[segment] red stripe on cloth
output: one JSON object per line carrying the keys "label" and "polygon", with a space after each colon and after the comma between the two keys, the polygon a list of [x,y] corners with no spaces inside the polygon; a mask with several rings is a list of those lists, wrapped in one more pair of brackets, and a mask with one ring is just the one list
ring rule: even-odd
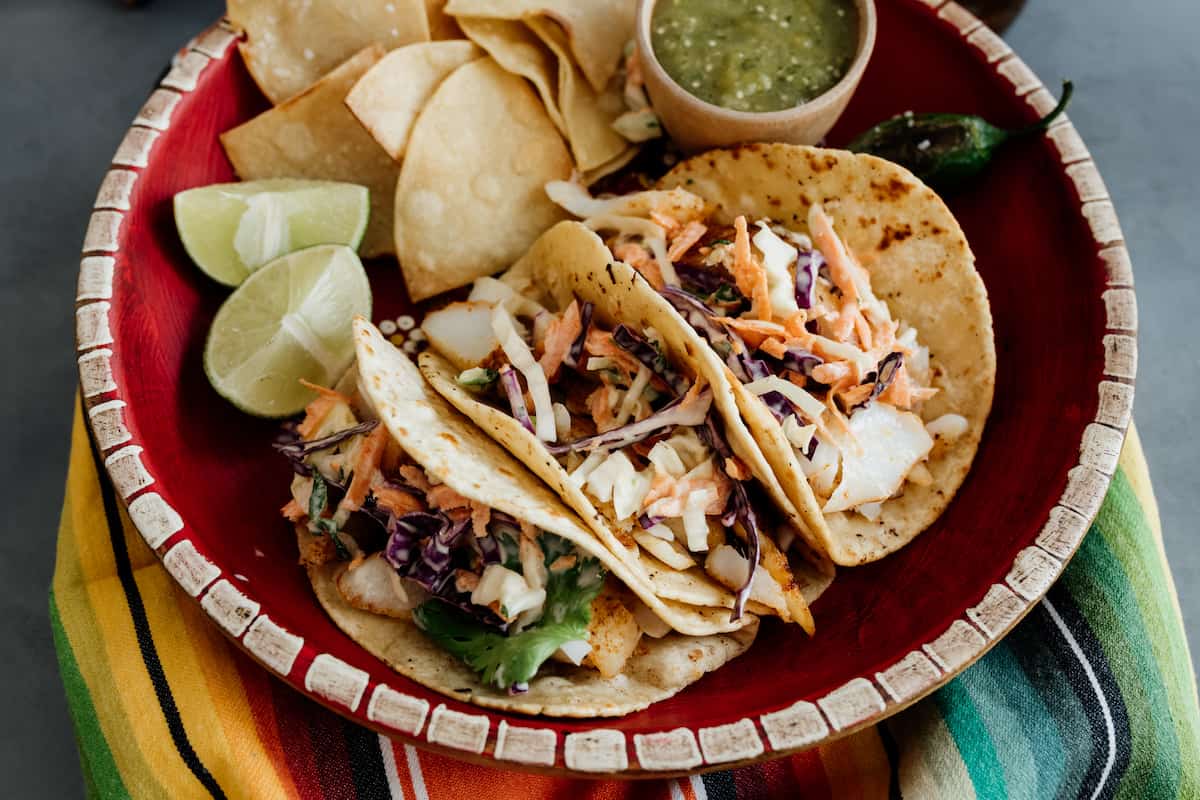
{"label": "red stripe on cloth", "polygon": [[[259,740],[275,765],[289,764],[285,747],[280,737],[280,729],[272,690],[280,684],[265,669],[251,659],[230,647],[231,657],[236,666],[238,676],[243,688]],[[290,798],[299,798],[295,783],[287,784]]]}
{"label": "red stripe on cloth", "polygon": [[317,760],[314,755],[313,742],[309,728],[309,718],[311,714],[304,706],[316,706],[322,713],[326,712],[285,685],[272,681],[270,690],[277,723],[277,732],[285,755],[287,767],[299,791],[301,797],[322,800],[326,797]]}

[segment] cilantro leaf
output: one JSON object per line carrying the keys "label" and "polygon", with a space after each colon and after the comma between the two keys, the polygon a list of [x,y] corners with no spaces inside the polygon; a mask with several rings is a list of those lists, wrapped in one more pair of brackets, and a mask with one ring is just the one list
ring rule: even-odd
{"label": "cilantro leaf", "polygon": [[349,560],[351,555],[340,537],[336,523],[332,519],[321,517],[328,504],[328,486],[319,471],[314,470],[312,486],[309,501],[308,515],[311,523],[317,531],[330,537],[334,543],[339,558],[343,560]]}
{"label": "cilantro leaf", "polygon": [[[596,560],[581,557],[572,568],[549,572],[546,589],[547,594],[542,619],[519,633],[506,635],[486,626],[462,611],[438,600],[429,600],[414,610],[414,620],[435,642],[479,673],[484,683],[504,689],[531,680],[541,666],[564,643],[585,638],[591,618],[591,604],[603,585],[603,573]],[[551,537],[542,537],[548,565],[562,553],[562,548],[547,545]]]}

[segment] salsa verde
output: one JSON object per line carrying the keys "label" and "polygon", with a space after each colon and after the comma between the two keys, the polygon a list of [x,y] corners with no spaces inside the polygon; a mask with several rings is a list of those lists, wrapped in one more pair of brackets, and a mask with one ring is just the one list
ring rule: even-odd
{"label": "salsa verde", "polygon": [[784,110],[809,101],[831,88],[844,76],[855,56],[858,37],[858,12],[852,0],[658,0],[651,21],[651,40],[655,56],[668,74],[684,89],[708,103],[739,111],[760,112]]}

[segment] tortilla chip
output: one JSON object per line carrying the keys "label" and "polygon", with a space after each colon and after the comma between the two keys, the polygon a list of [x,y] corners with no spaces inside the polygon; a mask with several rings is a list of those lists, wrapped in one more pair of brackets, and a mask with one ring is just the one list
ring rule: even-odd
{"label": "tortilla chip", "polygon": [[568,129],[558,104],[558,73],[554,54],[544,45],[523,22],[514,20],[459,17],[458,22],[466,36],[485,51],[505,70],[525,78],[533,84],[546,108],[547,113],[562,135],[569,138]]}
{"label": "tortilla chip", "polygon": [[396,190],[395,244],[410,296],[415,302],[457,287],[510,265],[549,227],[565,215],[545,194],[546,182],[569,177],[572,167],[569,152],[541,103],[522,79],[503,70],[492,58],[483,58],[460,67],[441,84],[413,128]]}
{"label": "tortilla chip", "polygon": [[567,132],[578,170],[583,171],[595,169],[616,159],[631,148],[627,140],[612,127],[612,123],[625,109],[620,86],[614,78],[602,91],[596,91],[589,84],[570,56],[566,34],[558,24],[548,18],[532,17],[525,22],[541,41],[557,57],[558,79],[558,104],[567,127]]}
{"label": "tortilla chip", "polygon": [[566,33],[573,55],[593,89],[602,93],[616,71],[625,46],[633,37],[637,1],[630,0],[448,0],[446,13],[459,17],[474,17],[517,20],[544,15],[560,24]]}
{"label": "tortilla chip", "polygon": [[384,47],[377,44],[365,48],[306,90],[280,105],[221,135],[221,142],[238,176],[244,180],[281,177],[338,180],[366,186],[370,190],[371,216],[359,251],[365,258],[394,252],[391,228],[394,194],[399,169],[344,105],[346,95],[362,75],[385,55]]}
{"label": "tortilla chip", "polygon": [[676,630],[698,636],[742,628],[744,621],[731,622],[727,611],[667,605],[656,596],[644,575],[608,550],[554,494],[512,456],[449,405],[439,394],[428,386],[416,366],[367,321],[357,317],[354,323],[360,394],[378,416],[400,447],[421,465],[430,477],[446,484],[456,492],[568,540],[585,553],[600,560],[611,573]]}
{"label": "tortilla chip", "polygon": [[[823,524],[814,524],[809,543],[839,564],[851,566],[877,560],[910,542],[942,513],[964,480],[976,452],[992,402],[996,364],[991,316],[985,287],[974,267],[974,258],[959,224],[939,197],[904,168],[876,157],[840,151],[788,145],[752,145],[727,151],[714,151],[681,163],[663,178],[659,188],[681,187],[719,205],[717,219],[729,223],[736,214],[777,219],[799,232],[807,232],[807,212],[812,201],[822,201],[844,243],[865,263],[876,295],[888,304],[894,317],[916,328],[921,342],[930,350],[930,366],[940,392],[923,406],[922,415],[927,420],[952,411],[968,419],[968,432],[952,443],[938,442],[926,463],[935,480],[927,487],[907,482],[901,496],[884,501],[879,519],[872,521],[850,511],[822,515]],[[792,502],[806,516],[821,515],[820,507],[777,420],[734,379],[732,382],[742,414]],[[706,371],[716,381],[722,369],[720,361],[688,327],[694,346],[701,347]]]}
{"label": "tortilla chip", "polygon": [[456,40],[419,43],[399,48],[389,53],[362,76],[346,97],[346,105],[384,150],[395,160],[401,161],[416,119],[441,82],[460,66],[482,56],[483,52],[468,41]]}
{"label": "tortilla chip", "polygon": [[430,39],[434,41],[451,40],[463,39],[463,33],[454,18],[445,13],[446,0],[424,0]]}
{"label": "tortilla chip", "polygon": [[609,161],[591,170],[582,172],[581,180],[584,185],[590,186],[604,178],[624,168],[639,154],[638,146],[630,145],[627,149]]}
{"label": "tortilla chip", "polygon": [[311,85],[336,66],[369,45],[378,43],[388,50],[414,42],[429,41],[430,34],[423,0],[357,0],[353,2],[312,2],[308,0],[227,0],[227,14],[231,23],[247,37],[239,46],[248,69],[261,90],[274,104],[278,104]]}
{"label": "tortilla chip", "polygon": [[674,632],[656,640],[645,636],[618,676],[606,680],[596,670],[550,661],[543,665],[525,693],[514,695],[481,683],[478,675],[455,657],[434,643],[413,622],[374,614],[351,607],[336,590],[335,579],[342,565],[332,564],[308,570],[318,600],[335,623],[355,641],[398,672],[434,690],[476,705],[524,714],[564,717],[615,717],[632,713],[669,697],[745,652],[752,644],[758,628],[757,620],[736,632],[689,637]]}

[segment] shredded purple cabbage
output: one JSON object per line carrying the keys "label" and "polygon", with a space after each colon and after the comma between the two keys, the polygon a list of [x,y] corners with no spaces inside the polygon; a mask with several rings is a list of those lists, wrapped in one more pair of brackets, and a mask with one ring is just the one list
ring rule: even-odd
{"label": "shredded purple cabbage", "polygon": [[825,261],[821,253],[815,249],[811,251],[800,251],[796,265],[795,294],[797,304],[800,309],[809,309],[813,306],[816,278]]}
{"label": "shredded purple cabbage", "polygon": [[512,415],[528,432],[534,433],[534,427],[525,402],[524,397],[516,371],[509,365],[505,364],[500,370],[500,382],[505,391],[510,404]]}
{"label": "shredded purple cabbage", "polygon": [[668,428],[697,426],[703,424],[711,405],[712,397],[710,389],[705,388],[696,401],[686,408],[682,407],[683,397],[677,398],[660,410],[641,420],[607,431],[570,442],[544,445],[550,453],[557,456],[572,452],[609,451],[632,445]]}
{"label": "shredded purple cabbage", "polygon": [[903,363],[902,352],[891,352],[879,362],[874,386],[871,396],[872,400],[876,398],[890,386]]}
{"label": "shredded purple cabbage", "polygon": [[641,363],[661,378],[676,395],[684,395],[690,386],[688,379],[669,366],[660,351],[646,339],[621,323],[613,330],[613,339],[617,345],[631,354]]}
{"label": "shredded purple cabbage", "polygon": [[724,285],[732,284],[732,278],[724,273],[723,269],[713,267],[682,264],[674,264],[675,270],[681,282],[693,287],[707,295],[717,292]]}
{"label": "shredded purple cabbage", "polygon": [[594,304],[589,301],[583,303],[580,309],[581,332],[576,338],[569,349],[567,355],[564,359],[564,363],[571,368],[578,368],[594,312]]}
{"label": "shredded purple cabbage", "polygon": [[378,421],[371,420],[317,439],[303,441],[294,430],[284,432],[272,445],[274,449],[289,458],[296,473],[306,477],[311,475],[311,468],[302,460],[312,453],[333,447],[354,436],[369,432],[378,425]]}
{"label": "shredded purple cabbage", "polygon": [[789,347],[783,357],[778,359],[768,356],[771,360],[777,364],[780,370],[790,370],[810,378],[813,368],[825,362],[820,357],[801,347]]}
{"label": "shredded purple cabbage", "polygon": [[[735,594],[735,604],[731,614],[731,620],[740,619],[752,590],[755,568],[758,564],[760,547],[760,532],[756,515],[749,500],[744,483],[735,479],[727,508],[721,518],[721,524],[727,528],[733,528],[737,522],[741,521],[748,551],[748,559],[751,565],[746,582]],[[732,450],[721,434],[713,418],[709,416],[699,431],[701,438],[722,460],[733,457]]]}
{"label": "shredded purple cabbage", "polygon": [[789,416],[798,416],[794,405],[783,393],[776,391],[769,391],[759,396],[768,409],[780,424]]}
{"label": "shredded purple cabbage", "polygon": [[647,530],[662,522],[666,517],[643,513],[638,517],[637,521],[640,527]]}
{"label": "shredded purple cabbage", "polygon": [[690,294],[675,287],[668,286],[661,290],[661,295],[681,314],[691,327],[713,344],[728,337],[727,332],[711,320],[718,315],[702,301]]}

